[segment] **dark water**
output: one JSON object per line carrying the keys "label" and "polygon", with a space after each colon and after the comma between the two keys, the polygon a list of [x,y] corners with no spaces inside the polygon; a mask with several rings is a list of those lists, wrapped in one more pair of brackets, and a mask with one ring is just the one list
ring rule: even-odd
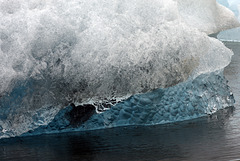
{"label": "dark water", "polygon": [[215,115],[188,121],[172,124],[143,127],[125,127],[93,131],[69,133],[53,135],[47,135],[0,140],[0,161],[22,160],[31,161],[75,160],[96,161],[138,161],[181,160],[213,160],[220,161],[240,159],[240,43],[226,43],[227,47],[231,48],[235,52],[231,64],[225,70],[225,76],[229,79],[229,84],[232,88],[236,101],[235,108],[231,107],[220,111]]}

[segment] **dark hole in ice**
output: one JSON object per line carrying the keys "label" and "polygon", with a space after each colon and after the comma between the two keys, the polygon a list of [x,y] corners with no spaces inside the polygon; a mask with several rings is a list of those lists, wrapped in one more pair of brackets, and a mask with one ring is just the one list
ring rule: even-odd
{"label": "dark hole in ice", "polygon": [[95,107],[93,105],[89,104],[82,105],[76,106],[72,103],[71,106],[72,106],[72,110],[67,113],[66,114],[67,117],[70,122],[70,125],[74,126],[78,126],[80,125],[89,119],[95,112]]}

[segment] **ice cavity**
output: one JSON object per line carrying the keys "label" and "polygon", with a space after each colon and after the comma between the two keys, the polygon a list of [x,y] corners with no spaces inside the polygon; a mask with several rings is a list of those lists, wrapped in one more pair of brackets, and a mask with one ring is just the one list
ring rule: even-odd
{"label": "ice cavity", "polygon": [[49,124],[60,110],[71,103],[79,104],[90,103],[97,103],[119,98],[126,99],[133,94],[149,92],[154,89],[171,87],[187,80],[196,78],[200,75],[223,69],[230,61],[232,52],[216,39],[210,38],[206,35],[239,25],[232,13],[227,9],[219,5],[213,0],[196,1],[192,0],[185,1],[181,0],[157,0],[151,1],[143,0],[123,1],[103,0],[81,1],[74,0],[70,2],[63,0],[54,1],[36,0],[0,0],[0,70],[0,123],[3,137],[19,135],[33,129]]}
{"label": "ice cavity", "polygon": [[[219,37],[217,38],[223,41],[235,41],[239,42],[240,40],[240,27],[236,28],[220,32],[217,37]],[[235,16],[238,17],[238,21],[240,21],[240,1],[238,0],[217,0],[219,3],[227,7],[234,12]]]}

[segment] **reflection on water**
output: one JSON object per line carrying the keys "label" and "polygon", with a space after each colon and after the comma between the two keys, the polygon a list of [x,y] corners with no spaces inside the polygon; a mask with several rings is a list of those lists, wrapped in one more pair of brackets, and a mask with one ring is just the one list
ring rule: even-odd
{"label": "reflection on water", "polygon": [[0,145],[2,149],[0,155],[9,160],[12,158],[22,158],[26,160],[31,160],[36,157],[45,160],[81,160],[137,160],[146,160],[175,159],[182,159],[184,160],[194,158],[204,158],[206,153],[215,153],[221,151],[220,155],[228,158],[228,155],[224,149],[233,144],[226,141],[226,132],[224,127],[228,124],[228,118],[232,115],[233,107],[220,111],[215,115],[211,117],[207,117],[185,122],[173,124],[169,124],[160,126],[132,127],[118,128],[94,131],[74,133],[70,133],[55,135],[48,135],[32,137],[18,138],[3,141]]}
{"label": "reflection on water", "polygon": [[231,160],[240,158],[240,127],[237,125],[240,124],[240,114],[239,110],[240,100],[240,92],[239,88],[240,82],[240,43],[227,43],[225,44],[235,52],[232,63],[225,69],[225,75],[229,80],[229,84],[232,88],[236,101],[235,109],[232,107],[220,111],[215,115],[188,121],[171,124],[143,127],[125,127],[93,131],[60,134],[48,135],[0,140],[0,160],[41,160],[45,161],[52,160],[62,160],[111,161],[125,160],[132,161],[142,161],[149,160],[149,161],[166,160]]}

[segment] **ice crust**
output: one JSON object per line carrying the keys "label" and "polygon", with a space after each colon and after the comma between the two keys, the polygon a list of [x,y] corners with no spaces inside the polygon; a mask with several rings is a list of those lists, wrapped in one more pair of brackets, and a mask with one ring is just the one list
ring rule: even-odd
{"label": "ice crust", "polygon": [[[143,0],[121,1],[108,0],[74,1],[58,0],[0,0],[0,97],[0,137],[6,137],[20,135],[39,126],[46,126],[52,121],[59,111],[70,104],[99,103],[113,99],[125,99],[134,94],[150,92],[155,89],[172,87],[182,82],[192,80],[201,75],[221,70],[230,63],[232,53],[221,42],[213,38],[208,37],[207,34],[215,33],[228,28],[232,28],[239,25],[236,19],[231,11],[217,4],[215,0],[155,0],[151,1]],[[226,93],[226,97],[230,95]]]}
{"label": "ice crust", "polygon": [[[217,36],[217,38],[223,41],[231,41],[240,42],[240,27],[236,27],[238,28],[235,28],[228,30],[220,32]],[[218,2],[228,8],[233,11],[236,17],[238,17],[238,21],[240,21],[240,1],[238,0],[217,0]]]}

